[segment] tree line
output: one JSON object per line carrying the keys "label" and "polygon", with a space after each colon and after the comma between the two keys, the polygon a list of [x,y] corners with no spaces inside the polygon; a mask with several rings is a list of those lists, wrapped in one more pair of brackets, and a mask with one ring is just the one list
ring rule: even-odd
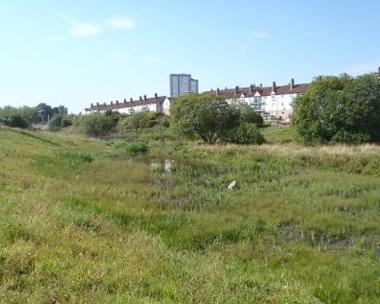
{"label": "tree line", "polygon": [[[33,123],[49,123],[49,129],[54,131],[69,126],[73,125],[89,136],[95,136],[106,135],[115,131],[128,132],[136,132],[140,130],[153,128],[157,126],[168,129],[174,137],[183,137],[191,140],[196,139],[202,140],[207,143],[261,144],[265,141],[260,130],[264,125],[262,117],[246,104],[230,104],[218,96],[201,94],[190,94],[178,98],[172,102],[170,118],[157,113],[145,112],[124,116],[112,111],[81,116],[67,115],[67,109],[63,106],[55,108],[42,103],[36,107],[23,107],[19,108],[9,107],[0,108],[0,123],[13,127],[27,128]],[[295,100],[292,121],[292,125],[297,132],[299,141],[308,144],[347,143],[348,144],[373,143],[380,142],[380,76],[376,74],[370,74],[354,77],[344,74],[340,76],[322,76],[315,78],[307,92]]]}
{"label": "tree line", "polygon": [[7,106],[0,108],[0,123],[10,127],[27,128],[32,126],[32,124],[44,124],[49,122],[53,120],[62,119],[68,115],[67,108],[63,106],[53,107],[44,103],[41,103],[35,107],[29,107],[25,106],[16,108],[17,107]]}

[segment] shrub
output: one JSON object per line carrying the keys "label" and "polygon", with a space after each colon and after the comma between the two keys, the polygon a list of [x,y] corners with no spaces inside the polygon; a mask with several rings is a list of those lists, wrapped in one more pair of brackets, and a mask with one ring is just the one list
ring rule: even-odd
{"label": "shrub", "polygon": [[30,126],[30,123],[26,118],[22,110],[8,106],[1,109],[0,110],[0,123],[10,127],[27,128]]}
{"label": "shrub", "polygon": [[236,108],[232,107],[224,100],[219,97],[208,95],[189,94],[179,98],[173,103],[171,111],[171,125],[174,131],[179,134],[189,138],[194,138],[194,135],[198,136],[206,142],[213,145],[220,137],[224,137],[226,131],[233,128],[239,124],[239,113]]}
{"label": "shrub", "polygon": [[148,150],[148,146],[146,144],[142,143],[131,143],[127,146],[127,150],[132,153],[136,154],[141,153],[146,153]]}
{"label": "shrub", "polygon": [[171,125],[174,131],[181,135],[190,138],[194,138],[194,135],[198,136],[208,143],[213,144],[220,139],[225,142],[244,143],[261,143],[263,139],[260,139],[261,134],[257,128],[263,126],[263,121],[262,117],[247,105],[231,105],[219,97],[211,95],[202,95],[191,94],[178,98],[173,104],[171,111]]}
{"label": "shrub", "polygon": [[238,144],[261,144],[264,142],[264,138],[259,129],[255,124],[251,123],[241,123],[240,125],[234,128],[228,132],[228,136],[227,141],[231,143]]}
{"label": "shrub", "polygon": [[112,145],[112,148],[118,152],[125,153],[130,153],[134,154],[145,153],[147,152],[149,148],[147,144],[140,142],[131,142],[133,143],[125,142],[117,142]]}
{"label": "shrub", "polygon": [[85,133],[90,136],[97,136],[106,135],[112,132],[115,128],[117,123],[115,121],[112,117],[99,113],[89,115],[81,117],[79,123],[80,126]]}
{"label": "shrub", "polygon": [[345,75],[338,77],[320,77],[314,80],[309,90],[295,101],[295,105],[293,122],[300,138],[307,143],[319,143],[336,142],[354,144],[366,142],[376,142],[380,141],[380,79],[375,75],[366,75],[355,78]]}
{"label": "shrub", "polygon": [[247,123],[254,124],[258,127],[260,128],[264,126],[264,122],[262,116],[254,110],[251,106],[247,105],[243,104],[245,105],[240,105],[239,108],[241,119],[240,117],[241,123]]}
{"label": "shrub", "polygon": [[54,131],[67,127],[71,126],[72,125],[72,121],[69,117],[68,115],[61,114],[57,114],[53,116],[53,117],[49,122],[49,130]]}
{"label": "shrub", "polygon": [[121,130],[131,130],[138,131],[144,128],[151,128],[161,123],[162,123],[163,126],[167,127],[167,124],[165,124],[165,116],[164,118],[162,114],[146,111],[148,112],[142,112],[130,115],[125,118],[121,120],[119,126]]}

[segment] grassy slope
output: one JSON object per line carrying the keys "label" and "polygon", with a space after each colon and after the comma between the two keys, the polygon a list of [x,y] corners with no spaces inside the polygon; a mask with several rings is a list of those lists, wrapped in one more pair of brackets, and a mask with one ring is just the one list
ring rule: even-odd
{"label": "grassy slope", "polygon": [[[342,146],[306,148],[290,143],[284,145],[272,144],[259,147],[209,146],[181,143],[151,143],[151,150],[148,156],[132,156],[109,143],[94,142],[70,135],[21,132],[7,129],[0,130],[0,303],[94,303],[321,303],[380,303],[380,258],[375,255],[380,241],[380,176],[380,148],[368,146],[352,148]],[[150,160],[175,159],[175,167],[172,173],[150,170]],[[288,137],[290,131],[268,129],[272,142]],[[233,192],[226,191],[227,185],[236,179],[241,187]]]}

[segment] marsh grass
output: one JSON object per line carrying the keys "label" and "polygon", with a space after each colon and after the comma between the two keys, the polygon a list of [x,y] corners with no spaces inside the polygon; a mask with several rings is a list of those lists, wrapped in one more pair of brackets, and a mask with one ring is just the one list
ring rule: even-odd
{"label": "marsh grass", "polygon": [[[17,131],[0,128],[0,303],[377,303],[380,296],[380,261],[376,250],[380,243],[380,176],[380,148],[375,146],[351,147],[340,146],[324,147],[303,147],[291,142],[281,145],[274,142],[261,146],[211,146],[182,142],[150,142],[148,151],[141,153],[125,152],[124,145],[85,139],[69,133],[33,133],[29,136]],[[152,159],[173,160],[173,168],[169,171],[151,169]],[[233,191],[226,190],[232,180],[238,181],[240,187]],[[267,130],[275,138],[277,131]]]}

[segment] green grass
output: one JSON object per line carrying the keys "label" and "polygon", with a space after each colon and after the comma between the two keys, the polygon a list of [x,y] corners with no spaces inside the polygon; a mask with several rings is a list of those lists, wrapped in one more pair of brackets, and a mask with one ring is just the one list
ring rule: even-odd
{"label": "green grass", "polygon": [[[0,303],[380,303],[380,225],[380,147],[372,146],[349,147],[343,146],[305,147],[294,144],[291,128],[266,128],[264,133],[270,144],[259,146],[210,146],[193,143],[169,141],[150,141],[148,150],[135,154],[135,146],[143,146],[142,142],[117,143],[88,140],[74,134],[33,132],[0,128]],[[155,170],[151,165],[164,166],[169,159],[172,164],[171,171]],[[235,191],[227,191],[227,185],[235,179],[240,185]]]}

